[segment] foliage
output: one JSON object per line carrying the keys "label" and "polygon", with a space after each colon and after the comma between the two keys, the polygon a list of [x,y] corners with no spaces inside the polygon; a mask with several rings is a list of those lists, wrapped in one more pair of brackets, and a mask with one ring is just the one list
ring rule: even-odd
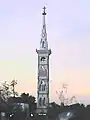
{"label": "foliage", "polygon": [[7,101],[11,94],[10,88],[8,83],[5,81],[5,82],[1,84],[0,89],[0,112],[3,111],[1,112],[7,111],[8,107],[8,105]]}
{"label": "foliage", "polygon": [[21,94],[21,98],[24,104],[25,103],[29,104],[29,110],[31,113],[35,112],[36,107],[36,103],[34,102],[36,102],[35,97],[34,98],[31,94],[30,97],[28,93],[27,94],[23,93]]}
{"label": "foliage", "polygon": [[[33,113],[35,116],[36,104],[36,100],[34,96],[30,95],[28,94],[30,93],[23,93],[19,96],[16,97],[15,93],[14,95],[13,94],[11,86],[10,85],[10,84],[5,81],[5,82],[1,84],[0,89],[0,113],[1,111],[6,112],[7,116],[9,117],[11,117],[9,116],[13,114],[13,120],[18,120],[18,119],[22,120],[26,118],[28,113]],[[72,120],[90,120],[90,105],[87,105],[86,108],[84,104],[75,103],[77,104],[67,105],[65,106],[64,104],[60,105],[59,105],[54,102],[52,102],[49,107],[48,110],[47,116],[48,120],[56,120],[57,116],[61,113],[66,112],[64,111],[69,111],[73,110],[77,112],[75,112],[76,118],[72,118]],[[26,108],[24,111],[22,108],[21,103],[23,103],[29,106],[29,109]],[[46,119],[46,118],[42,116],[40,119],[40,117],[36,117],[36,120],[37,120],[44,119],[42,120]],[[14,91],[15,92],[15,88]],[[12,94],[13,96],[12,98]],[[29,118],[30,120],[30,117]]]}
{"label": "foliage", "polygon": [[77,103],[76,98],[75,96],[71,96],[71,98],[68,97],[68,86],[67,88],[68,85],[67,84],[63,84],[61,89],[62,90],[56,91],[56,95],[57,94],[60,101],[60,104],[63,105],[64,104],[65,105],[69,105],[75,103]]}
{"label": "foliage", "polygon": [[16,80],[12,80],[10,84],[12,93],[14,97],[17,96],[18,96],[18,94],[15,90],[15,85],[17,85],[17,81]]}
{"label": "foliage", "polygon": [[[14,118],[18,118],[16,117],[17,115],[19,120],[19,114],[20,116],[23,112],[24,118],[30,113],[33,113],[34,114],[36,108],[35,97],[32,96],[27,93],[28,94],[24,93],[23,93],[19,96],[21,97],[10,97],[8,100],[8,109],[9,113],[8,111],[8,116],[13,113],[14,114]],[[22,104],[25,105],[26,105],[26,108],[25,106],[23,110]]]}
{"label": "foliage", "polygon": [[[27,113],[35,113],[36,105],[35,97],[31,95],[24,93],[23,93],[19,96],[16,97],[17,92],[15,90],[15,85],[17,84],[15,80],[13,80],[9,85],[9,83],[5,81],[5,82],[1,84],[0,89],[0,112],[4,112],[4,111],[6,112],[6,116],[9,117],[11,116],[9,115],[12,115],[17,118],[16,116],[18,116],[18,119],[23,112],[24,117],[26,117]],[[21,104],[22,103],[24,105],[29,106],[28,109],[26,107],[24,111],[23,108]],[[13,94],[13,98],[12,96]]]}

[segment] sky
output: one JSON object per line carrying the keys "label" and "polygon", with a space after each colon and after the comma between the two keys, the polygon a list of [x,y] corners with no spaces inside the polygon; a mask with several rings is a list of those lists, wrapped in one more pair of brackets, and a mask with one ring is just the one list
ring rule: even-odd
{"label": "sky", "polygon": [[48,40],[49,47],[52,51],[52,55],[50,57],[50,100],[55,102],[60,103],[57,93],[55,92],[60,90],[63,83],[68,84],[68,97],[75,95],[78,102],[82,102],[85,104],[89,104],[90,102],[90,46],[90,12],[89,14],[90,8],[90,0],[54,0],[44,0],[46,1],[38,0],[38,2],[35,0],[8,0],[0,0],[0,83],[7,81],[9,82],[15,78],[18,82],[16,89],[19,93],[28,92],[32,95],[36,96],[37,71],[37,57],[36,48],[39,48],[40,44],[42,24],[42,9],[45,4],[47,8],[47,15],[46,20]]}

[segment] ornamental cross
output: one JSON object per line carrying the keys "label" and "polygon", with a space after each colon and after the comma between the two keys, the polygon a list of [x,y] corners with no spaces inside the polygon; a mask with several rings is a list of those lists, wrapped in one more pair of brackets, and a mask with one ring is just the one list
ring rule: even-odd
{"label": "ornamental cross", "polygon": [[46,9],[45,5],[43,9],[44,9],[44,13],[43,11],[42,15],[46,15],[45,9]]}

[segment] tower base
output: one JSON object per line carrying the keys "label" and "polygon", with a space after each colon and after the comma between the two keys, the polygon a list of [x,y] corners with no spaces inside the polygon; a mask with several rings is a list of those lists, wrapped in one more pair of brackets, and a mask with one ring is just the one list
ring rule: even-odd
{"label": "tower base", "polygon": [[37,108],[36,110],[36,114],[41,115],[46,115],[47,113],[47,108]]}

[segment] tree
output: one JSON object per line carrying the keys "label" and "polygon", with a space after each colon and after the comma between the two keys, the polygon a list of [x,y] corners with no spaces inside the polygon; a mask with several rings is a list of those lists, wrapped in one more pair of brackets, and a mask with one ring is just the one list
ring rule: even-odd
{"label": "tree", "polygon": [[1,87],[0,90],[0,111],[6,111],[8,107],[8,101],[7,103],[9,96],[10,98],[11,93],[9,84],[5,81],[6,82],[2,83],[0,87]]}
{"label": "tree", "polygon": [[9,103],[8,101],[11,97],[13,93],[12,90],[12,86],[10,86],[10,84],[6,81],[0,85],[0,112],[6,112],[7,117],[8,116],[10,112],[9,110],[12,110],[13,106],[12,108],[10,101]]}
{"label": "tree", "polygon": [[22,93],[21,96],[22,101],[25,103],[29,104],[29,111],[32,113],[34,113],[36,108],[36,102],[35,104],[36,100],[35,97],[31,95],[28,94],[30,93],[25,94],[27,93]]}
{"label": "tree", "polygon": [[67,106],[68,104],[77,103],[76,98],[77,97],[73,96],[70,98],[68,98],[68,93],[67,92],[68,88],[67,87],[68,85],[67,84],[63,84],[62,87],[63,88],[59,91],[56,91],[57,96],[58,95],[60,102],[61,106],[65,106],[63,105]]}
{"label": "tree", "polygon": [[0,94],[3,100],[6,101],[7,101],[7,99],[11,96],[11,92],[9,83],[6,81],[5,82],[1,84],[1,94]]}
{"label": "tree", "polygon": [[[6,112],[7,114],[8,108],[8,102],[7,104],[8,99],[10,96],[11,95],[10,88],[9,84],[5,81],[5,82],[1,84],[0,89],[0,116],[1,114],[1,112]],[[1,116],[0,117],[1,120]]]}
{"label": "tree", "polygon": [[17,94],[19,93],[15,92],[15,85],[17,85],[17,80],[12,80],[10,84],[10,85],[12,88],[11,89],[14,97],[17,96],[19,95]]}
{"label": "tree", "polygon": [[[27,93],[23,93],[19,96],[21,97],[10,97],[8,100],[9,110],[8,108],[9,114],[8,112],[9,115],[13,113],[14,114],[16,115],[16,112],[19,118],[19,116],[18,111],[21,115],[22,111],[24,115],[27,116],[27,114],[31,113],[35,114],[34,113],[36,109],[35,97],[31,95],[30,95]],[[23,104],[24,106],[23,107],[25,108],[22,108],[22,106]]]}

